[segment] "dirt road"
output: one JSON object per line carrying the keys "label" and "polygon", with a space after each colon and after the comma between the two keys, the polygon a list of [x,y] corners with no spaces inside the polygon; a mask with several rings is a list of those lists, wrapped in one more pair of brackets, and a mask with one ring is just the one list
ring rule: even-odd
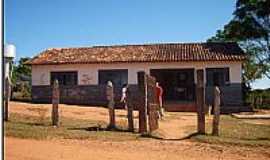
{"label": "dirt road", "polygon": [[[202,159],[215,160],[219,159],[228,160],[234,159],[238,160],[247,159],[253,160],[257,159],[264,160],[270,159],[270,152],[265,148],[257,148],[234,146],[224,146],[194,142],[190,140],[173,141],[148,139],[132,140],[120,142],[114,141],[92,140],[78,140],[62,139],[44,140],[22,139],[9,137],[5,137],[5,156],[7,160],[57,160],[61,159],[70,160],[76,159],[77,160],[100,160],[105,159],[116,160],[137,160],[150,159],[159,160],[172,159],[185,160]],[[180,138],[187,134],[184,129],[188,126],[196,126],[196,116],[192,113],[168,113],[163,121],[161,121],[160,126],[161,130],[167,138]],[[108,120],[107,110],[103,108],[94,108],[65,105],[60,105],[61,115],[64,116],[81,119],[92,119],[106,121]],[[48,115],[50,114],[51,105],[19,103],[15,102],[10,102],[10,112],[14,113],[34,115],[38,116],[38,113],[33,110],[33,108],[45,108]],[[116,114],[118,122],[126,120],[126,111],[121,110],[117,110]]]}
{"label": "dirt road", "polygon": [[220,159],[227,160],[225,159],[232,160],[232,159],[239,160],[248,159],[253,160],[257,159],[264,160],[270,159],[269,152],[262,150],[239,147],[230,147],[197,143],[188,141],[168,141],[148,140],[115,142],[80,140],[50,140],[43,141],[12,138],[5,138],[6,142],[6,153],[5,155],[7,160],[59,160],[63,159],[68,160],[101,160],[105,159],[116,160],[134,160],[143,159],[166,160],[172,159],[187,160],[200,159],[215,160]]}

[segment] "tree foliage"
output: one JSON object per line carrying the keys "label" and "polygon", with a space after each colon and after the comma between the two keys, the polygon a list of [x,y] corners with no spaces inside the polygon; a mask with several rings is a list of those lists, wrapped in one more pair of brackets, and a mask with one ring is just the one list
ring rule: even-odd
{"label": "tree foliage", "polygon": [[19,81],[25,81],[30,80],[31,76],[31,66],[23,64],[27,61],[31,59],[28,57],[21,57],[17,65],[15,64],[13,64],[12,79],[12,83],[15,84]]}
{"label": "tree foliage", "polygon": [[25,64],[26,60],[27,61],[31,59],[27,57],[23,57],[22,59],[21,57],[18,63],[19,64],[13,64],[12,74],[11,78],[12,84],[12,99],[19,100],[30,100],[31,98],[31,66]]}
{"label": "tree foliage", "polygon": [[236,8],[233,14],[234,16],[232,20],[221,30],[218,30],[215,36],[207,40],[209,41],[216,42],[220,42],[233,41],[238,42],[241,47],[248,55],[248,59],[244,65],[244,74],[243,78],[244,82],[248,83],[252,82],[257,79],[261,78],[265,76],[270,79],[270,0],[237,0],[236,4]]}

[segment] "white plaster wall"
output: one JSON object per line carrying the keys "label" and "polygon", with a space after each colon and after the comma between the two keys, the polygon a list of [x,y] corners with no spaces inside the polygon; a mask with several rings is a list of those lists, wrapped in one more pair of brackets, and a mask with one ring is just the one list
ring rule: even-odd
{"label": "white plaster wall", "polygon": [[[231,83],[241,83],[242,67],[241,69],[242,63],[240,62],[231,62],[177,62],[155,63],[128,63],[106,64],[77,64],[55,65],[32,65],[32,85],[50,85],[50,71],[78,71],[78,81],[79,85],[98,84],[98,69],[128,69],[128,84],[137,84],[137,71],[144,71],[149,74],[150,69],[176,69],[187,68],[202,69],[209,68],[230,67],[230,79]],[[195,83],[196,81],[196,72],[195,74]]]}

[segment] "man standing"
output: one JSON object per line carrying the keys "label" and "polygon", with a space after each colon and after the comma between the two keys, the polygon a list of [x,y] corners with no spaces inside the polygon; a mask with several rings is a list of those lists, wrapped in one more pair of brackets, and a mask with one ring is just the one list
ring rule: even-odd
{"label": "man standing", "polygon": [[163,102],[162,98],[163,94],[163,89],[159,84],[159,82],[156,82],[156,93],[157,99],[159,106],[159,116],[162,120],[163,115],[164,117],[163,110]]}
{"label": "man standing", "polygon": [[122,94],[120,102],[124,103],[124,107],[127,111],[127,99],[128,85],[126,84],[124,84],[122,90]]}

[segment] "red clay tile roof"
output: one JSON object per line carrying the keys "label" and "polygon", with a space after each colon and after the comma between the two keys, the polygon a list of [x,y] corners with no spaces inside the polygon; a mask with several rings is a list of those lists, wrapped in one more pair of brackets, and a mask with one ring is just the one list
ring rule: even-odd
{"label": "red clay tile roof", "polygon": [[244,53],[239,46],[235,43],[169,43],[167,44],[157,44],[135,45],[104,46],[85,47],[77,48],[48,49],[44,51],[27,63],[32,65],[55,64],[99,63],[106,63],[129,62],[168,62],[191,61],[241,61],[247,59]]}

